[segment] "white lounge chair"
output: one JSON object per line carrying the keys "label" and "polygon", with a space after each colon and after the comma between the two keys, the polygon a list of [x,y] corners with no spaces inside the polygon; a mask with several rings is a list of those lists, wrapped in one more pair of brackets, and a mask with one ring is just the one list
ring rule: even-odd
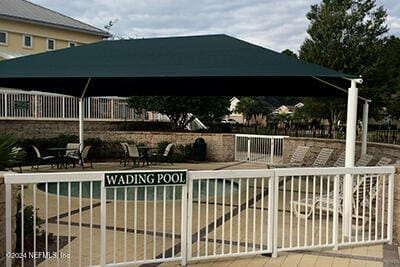
{"label": "white lounge chair", "polygon": [[[373,156],[368,154],[363,154],[355,164],[355,166],[359,166],[357,167],[364,166],[368,166],[368,165],[373,158]],[[344,167],[345,165],[345,151],[343,151],[340,155],[339,157],[333,165],[333,167]]]}
{"label": "white lounge chair", "polygon": [[321,149],[321,150],[311,166],[312,167],[324,167],[329,159],[332,153],[333,153],[333,149],[327,148],[326,148]]}
{"label": "white lounge chair", "polygon": [[377,162],[375,166],[385,166],[391,163],[392,159],[385,157],[381,157],[379,161]]}
{"label": "white lounge chair", "polygon": [[[375,201],[377,193],[376,189],[378,178],[377,176],[366,175],[366,176],[353,177],[353,186],[352,217],[356,218],[360,221],[367,221],[370,216],[369,212],[370,208],[369,205]],[[322,195],[316,194],[315,197],[311,196],[311,195],[305,198],[300,199],[300,201],[296,200],[291,201],[292,210],[297,217],[304,218],[308,218],[313,213],[317,211],[320,212],[334,212],[334,199],[333,185],[331,191]],[[343,215],[343,175],[339,179],[338,205],[337,210],[339,215]],[[372,214],[374,212],[373,205],[371,207]]]}
{"label": "white lounge chair", "polygon": [[267,167],[270,168],[276,168],[295,167],[302,167],[300,166],[304,165],[304,159],[306,154],[309,150],[310,147],[308,146],[298,146],[292,156],[289,162],[285,164],[286,163],[276,164],[267,164]]}

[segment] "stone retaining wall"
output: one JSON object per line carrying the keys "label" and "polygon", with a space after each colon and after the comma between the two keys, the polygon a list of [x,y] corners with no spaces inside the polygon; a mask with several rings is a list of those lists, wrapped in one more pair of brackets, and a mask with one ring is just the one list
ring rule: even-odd
{"label": "stone retaining wall", "polygon": [[[79,122],[76,120],[66,121],[50,120],[52,121],[40,120],[0,120],[0,134],[10,134],[17,138],[48,138],[55,137],[61,134],[70,135],[79,135]],[[121,123],[122,122],[111,122],[93,121],[87,122],[87,120],[84,124],[84,131],[112,131],[117,130]]]}
{"label": "stone retaining wall", "polygon": [[[341,153],[345,150],[345,140],[329,139],[305,138],[299,138],[291,137],[284,139],[284,162],[288,162],[298,145],[299,146],[310,146],[310,149],[306,155],[305,160],[306,165],[311,165],[314,160],[319,152],[323,148],[333,148],[334,150],[328,162],[327,161],[327,166],[332,166]],[[400,159],[400,146],[396,145],[377,143],[372,143],[368,142],[367,145],[367,153],[373,155],[374,157],[370,164],[373,165],[383,156],[391,158],[393,161],[392,163]],[[361,146],[361,142],[356,142],[356,162],[360,156]]]}
{"label": "stone retaining wall", "polygon": [[231,134],[196,133],[156,132],[122,131],[105,131],[101,132],[97,131],[89,131],[85,133],[85,138],[92,138],[97,137],[103,140],[120,140],[140,142],[146,143],[150,146],[157,146],[158,143],[164,141],[171,142],[177,145],[193,144],[197,138],[203,138],[207,145],[207,150],[206,159],[209,161],[219,161],[221,162],[234,161],[235,145],[234,146],[235,136]]}

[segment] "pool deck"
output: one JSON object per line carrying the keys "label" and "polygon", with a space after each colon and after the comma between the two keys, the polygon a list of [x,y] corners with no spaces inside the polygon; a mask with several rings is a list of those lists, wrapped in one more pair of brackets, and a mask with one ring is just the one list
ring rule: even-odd
{"label": "pool deck", "polygon": [[[374,245],[359,246],[340,248],[338,250],[328,249],[319,249],[288,252],[279,252],[276,258],[261,255],[251,256],[246,256],[208,260],[194,261],[188,262],[187,266],[203,267],[208,266],[288,266],[331,266],[335,267],[344,266],[378,266],[389,267],[400,266],[400,247],[396,244],[376,244]],[[225,169],[255,169],[264,168],[266,165],[250,163],[228,162],[203,162],[201,163],[174,163],[173,165],[165,163],[155,165],[135,167],[134,170],[147,169],[157,170],[164,169],[212,170]],[[89,167],[84,171],[128,170],[132,170],[132,163],[125,167],[117,162],[95,163],[93,169]],[[69,172],[82,171],[80,167],[64,169],[49,168],[51,166],[40,166],[39,172]],[[180,262],[172,262],[151,264],[144,264],[140,266],[160,266],[164,267],[175,266],[180,266]],[[23,167],[23,172],[34,172],[29,166]],[[78,221],[77,216],[71,216],[72,221]],[[76,247],[75,241],[71,240],[71,245]],[[38,266],[45,266],[45,262],[41,262]],[[52,262],[48,260],[48,266],[52,266]],[[48,229],[52,232],[56,229]],[[75,266],[73,260],[71,266]],[[55,204],[50,201],[50,205]],[[41,196],[38,195],[38,201]],[[62,231],[65,231],[64,226]]]}

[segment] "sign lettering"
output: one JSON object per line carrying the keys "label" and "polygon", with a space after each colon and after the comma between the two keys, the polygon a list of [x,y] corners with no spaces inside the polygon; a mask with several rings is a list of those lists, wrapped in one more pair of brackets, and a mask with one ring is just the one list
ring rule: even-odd
{"label": "sign lettering", "polygon": [[105,187],[112,187],[135,186],[140,186],[163,185],[167,185],[186,184],[186,178],[187,174],[186,171],[161,171],[157,172],[139,172],[129,173],[125,172],[117,173],[104,173],[104,181]]}

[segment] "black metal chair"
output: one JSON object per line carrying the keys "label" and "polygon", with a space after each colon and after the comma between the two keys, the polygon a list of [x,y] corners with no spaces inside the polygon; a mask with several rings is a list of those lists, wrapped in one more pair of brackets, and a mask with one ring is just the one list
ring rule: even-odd
{"label": "black metal chair", "polygon": [[39,165],[41,165],[41,163],[50,162],[52,169],[56,159],[56,157],[51,155],[43,156],[42,155],[38,148],[36,146],[32,145],[32,147],[34,150],[36,156],[34,164],[32,167],[32,169],[35,169],[35,167],[34,165],[36,165],[36,170],[40,169],[39,168]]}

